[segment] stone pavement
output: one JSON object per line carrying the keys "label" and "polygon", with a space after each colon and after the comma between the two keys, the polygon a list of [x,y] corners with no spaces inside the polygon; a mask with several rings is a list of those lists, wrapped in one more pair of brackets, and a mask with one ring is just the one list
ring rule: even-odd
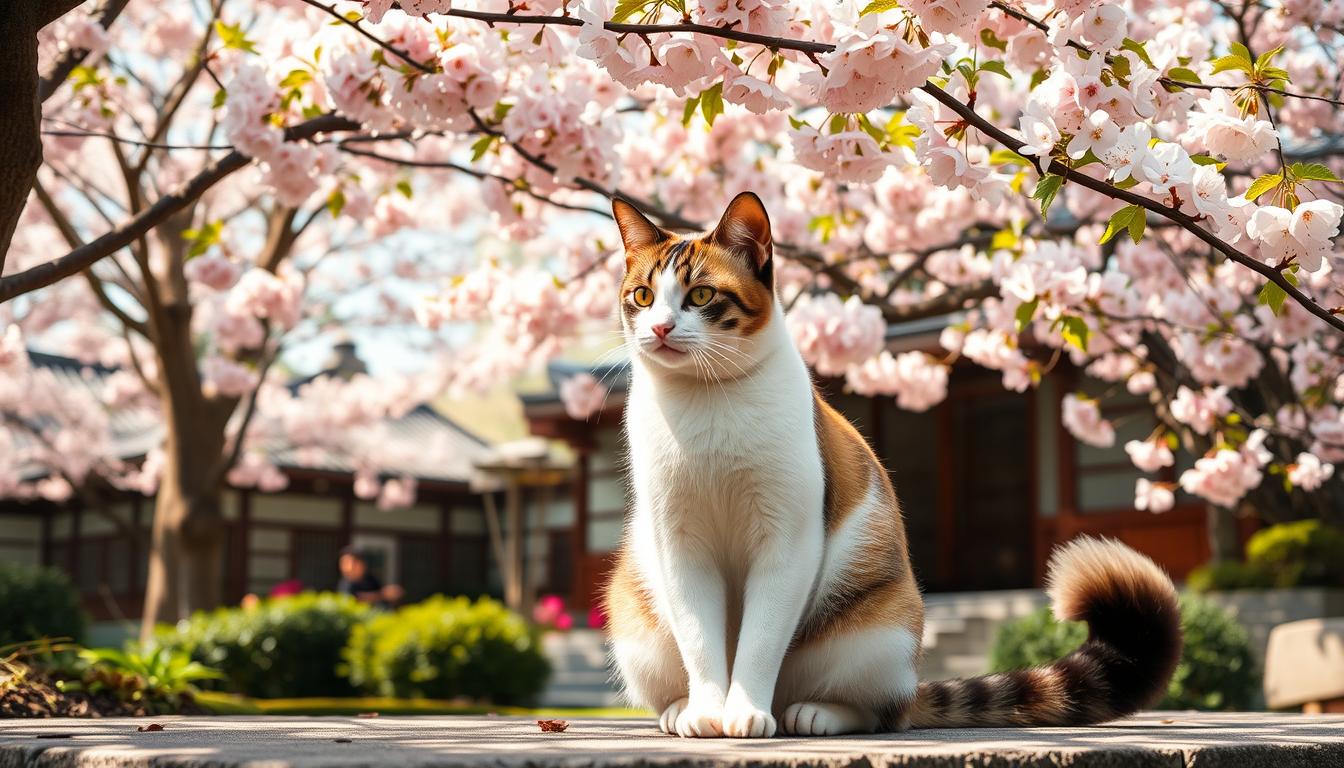
{"label": "stone pavement", "polygon": [[[384,766],[538,768],[781,768],[785,766],[819,766],[823,768],[885,768],[889,766],[1161,766],[1165,768],[1283,768],[1344,766],[1344,715],[1150,713],[1105,726],[1070,728],[932,730],[855,738],[744,740],[685,740],[656,733],[651,719],[573,719],[564,733],[543,733],[533,720],[513,717],[210,717],[139,719],[0,721],[0,768],[84,766],[90,768],[261,768],[265,766],[376,768]],[[150,722],[163,724],[163,731],[141,732],[136,729]]]}

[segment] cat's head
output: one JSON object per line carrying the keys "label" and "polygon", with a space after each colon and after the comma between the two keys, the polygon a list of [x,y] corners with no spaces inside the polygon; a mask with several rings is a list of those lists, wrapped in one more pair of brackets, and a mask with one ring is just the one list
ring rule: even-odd
{"label": "cat's head", "polygon": [[628,347],[652,368],[704,379],[734,378],[749,370],[766,348],[763,332],[775,317],[775,304],[771,233],[768,216],[758,196],[745,191],[734,198],[713,231],[703,236],[679,236],[657,227],[630,203],[613,199],[613,210],[626,251],[626,268],[619,295],[619,310]]}

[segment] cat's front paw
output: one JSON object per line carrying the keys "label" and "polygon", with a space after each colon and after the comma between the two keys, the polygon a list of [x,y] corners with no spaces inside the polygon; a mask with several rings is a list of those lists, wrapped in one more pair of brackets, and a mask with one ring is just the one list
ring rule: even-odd
{"label": "cat's front paw", "polygon": [[659,720],[659,728],[664,734],[677,735],[677,722],[682,711],[687,708],[688,702],[688,698],[684,697],[668,705],[662,713]]}
{"label": "cat's front paw", "polygon": [[723,711],[723,731],[726,736],[737,738],[768,738],[774,736],[776,729],[776,720],[770,712],[756,707],[747,701],[734,702],[730,700]]}
{"label": "cat's front paw", "polygon": [[675,717],[675,732],[682,737],[693,738],[710,738],[723,736],[722,715],[722,709],[718,707],[708,707],[691,702],[687,704],[684,700],[672,706],[682,705]]}

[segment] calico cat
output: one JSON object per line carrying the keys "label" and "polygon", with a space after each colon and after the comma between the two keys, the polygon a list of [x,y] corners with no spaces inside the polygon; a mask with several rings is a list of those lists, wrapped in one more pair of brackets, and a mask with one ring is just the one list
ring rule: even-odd
{"label": "calico cat", "polygon": [[633,509],[605,598],[616,666],[630,700],[660,713],[660,730],[689,737],[840,734],[936,727],[1091,724],[1128,714],[1153,702],[1165,689],[1180,654],[1181,636],[1175,590],[1169,578],[1150,560],[1119,543],[1083,538],[1061,547],[1051,559],[1049,589],[1058,617],[1089,622],[1090,638],[1077,651],[1048,666],[969,679],[917,683],[923,620],[922,600],[911,569],[900,508],[888,475],[856,429],[820,397],[789,335],[774,287],[771,229],[766,211],[754,193],[736,196],[712,233],[686,238],[660,229],[624,200],[612,201],[627,257],[618,306],[633,369],[626,408]]}

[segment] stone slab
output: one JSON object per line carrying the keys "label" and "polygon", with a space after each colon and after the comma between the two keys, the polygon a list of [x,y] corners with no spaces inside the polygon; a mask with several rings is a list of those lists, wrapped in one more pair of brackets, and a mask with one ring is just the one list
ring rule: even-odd
{"label": "stone slab", "polygon": [[[0,720],[0,768],[376,768],[410,766],[416,768],[776,768],[803,766],[831,768],[1050,766],[1168,768],[1283,768],[1344,766],[1344,715],[1148,713],[1107,725],[1080,728],[974,729],[931,730],[859,737],[753,740],[688,740],[659,734],[648,719],[573,719],[565,733],[543,733],[532,719],[509,717],[218,717],[80,720]],[[164,731],[140,732],[136,728],[152,721],[163,725]]]}

